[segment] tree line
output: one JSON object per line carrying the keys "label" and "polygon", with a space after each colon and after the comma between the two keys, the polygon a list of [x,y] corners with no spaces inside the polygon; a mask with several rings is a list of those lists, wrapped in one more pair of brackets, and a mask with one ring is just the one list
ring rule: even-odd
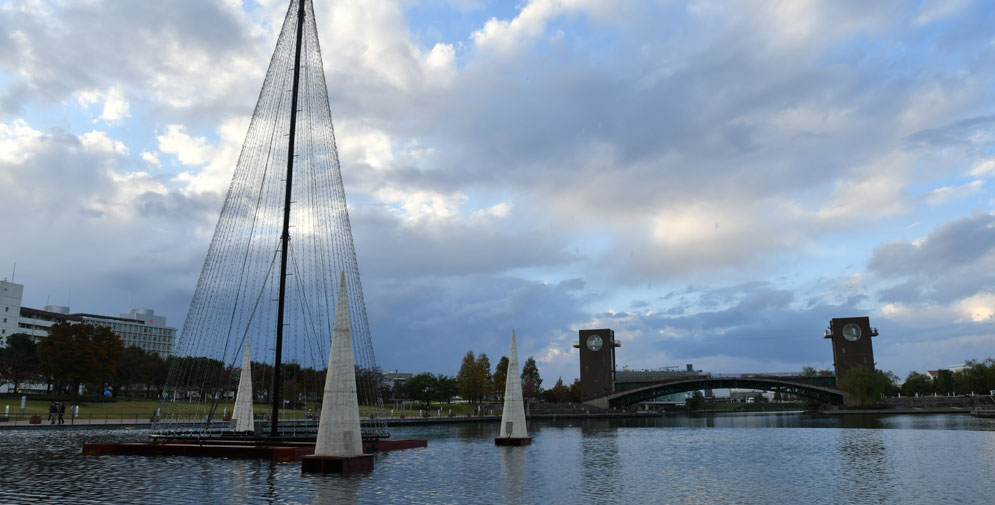
{"label": "tree line", "polygon": [[[389,392],[396,399],[408,399],[423,403],[429,408],[432,402],[443,403],[449,402],[457,395],[471,404],[479,404],[489,401],[502,401],[505,391],[509,362],[508,356],[502,356],[492,371],[490,359],[486,353],[475,354],[472,350],[468,350],[462,360],[460,368],[455,376],[425,372],[413,376],[398,390]],[[534,357],[530,356],[524,362],[520,376],[524,399],[535,401],[540,399],[547,402],[580,402],[580,383],[578,378],[571,386],[565,386],[561,376],[552,388],[546,389],[542,387],[542,380]]]}
{"label": "tree line", "polygon": [[[194,390],[201,399],[217,392],[234,391],[241,369],[227,365],[219,360],[205,357],[177,356],[163,357],[135,346],[126,346],[109,328],[84,324],[61,323],[52,326],[48,336],[37,342],[33,336],[22,333],[8,335],[5,347],[0,348],[0,385],[10,384],[16,392],[26,384],[46,384],[46,393],[63,396],[75,396],[81,385],[88,391],[101,394],[105,386],[115,398],[123,394],[155,398],[164,392],[171,394],[188,394]],[[282,391],[294,394],[284,396],[292,401],[321,399],[326,370],[318,370],[295,363],[283,363],[281,371]],[[373,404],[379,394],[389,393],[384,387],[380,369],[364,369],[356,366],[356,378],[360,404]],[[268,400],[272,386],[273,364],[252,362],[253,396],[255,400]],[[176,373],[169,386],[171,391],[165,391],[170,369],[175,368],[183,373]]]}
{"label": "tree line", "polygon": [[990,394],[995,388],[995,360],[989,358],[983,361],[971,360],[965,361],[965,368],[957,373],[944,369],[938,370],[936,378],[914,371],[910,372],[904,381],[899,385],[899,379],[893,372],[876,370],[872,371],[865,367],[859,366],[847,372],[846,376],[838,385],[839,389],[850,395],[861,405],[873,405],[879,403],[881,397],[902,395],[911,396]]}

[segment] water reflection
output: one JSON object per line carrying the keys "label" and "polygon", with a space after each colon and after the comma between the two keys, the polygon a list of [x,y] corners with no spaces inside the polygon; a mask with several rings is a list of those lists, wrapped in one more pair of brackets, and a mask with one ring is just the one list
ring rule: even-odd
{"label": "water reflection", "polygon": [[889,459],[881,430],[844,429],[838,431],[839,440],[840,464],[838,475],[840,482],[841,503],[865,503],[869,501],[881,501],[885,499],[892,488],[891,476],[895,470]]}
{"label": "water reflection", "polygon": [[531,447],[525,446],[523,447],[497,447],[501,462],[501,475],[503,482],[505,493],[505,503],[525,503],[526,473],[527,469],[526,462],[526,453]]}
{"label": "water reflection", "polygon": [[[360,496],[363,480],[368,478],[369,474],[360,473],[348,475],[334,474],[304,474],[300,477],[311,484],[314,498],[313,503],[320,504],[351,504],[360,503]],[[271,500],[270,504],[276,502]]]}

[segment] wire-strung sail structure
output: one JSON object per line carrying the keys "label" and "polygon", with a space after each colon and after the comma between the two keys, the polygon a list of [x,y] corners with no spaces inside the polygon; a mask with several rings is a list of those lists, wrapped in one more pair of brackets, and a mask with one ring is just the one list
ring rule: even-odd
{"label": "wire-strung sail structure", "polygon": [[229,428],[224,419],[233,406],[244,348],[250,341],[256,433],[285,436],[314,434],[324,378],[332,334],[339,276],[343,271],[347,282],[363,437],[388,437],[380,393],[380,374],[376,365],[340,169],[315,21],[312,0],[292,0],[267,72],[180,338],[157,414],[153,434],[197,433],[203,436],[219,435]]}

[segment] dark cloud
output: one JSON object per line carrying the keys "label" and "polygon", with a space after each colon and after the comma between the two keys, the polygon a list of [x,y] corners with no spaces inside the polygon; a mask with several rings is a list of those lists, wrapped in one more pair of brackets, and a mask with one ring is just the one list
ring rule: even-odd
{"label": "dark cloud", "polygon": [[938,226],[918,243],[899,241],[888,242],[877,247],[868,263],[868,269],[885,280],[899,281],[895,285],[881,290],[878,294],[884,301],[913,302],[928,301],[946,304],[995,286],[995,215],[975,210],[970,216],[949,221]]}
{"label": "dark cloud", "polygon": [[379,363],[388,368],[405,368],[416,362],[418,370],[455,374],[459,366],[459,360],[467,350],[487,353],[495,363],[498,356],[507,355],[512,329],[517,332],[520,358],[540,353],[549,341],[563,334],[572,334],[571,324],[586,317],[581,309],[583,281],[577,279],[554,284],[547,284],[504,276],[469,275],[405,281],[379,281],[375,279],[366,283],[367,305]]}

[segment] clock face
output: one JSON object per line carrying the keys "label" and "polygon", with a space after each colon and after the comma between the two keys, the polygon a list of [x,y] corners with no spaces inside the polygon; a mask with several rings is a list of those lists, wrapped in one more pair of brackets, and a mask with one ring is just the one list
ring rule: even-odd
{"label": "clock face", "polygon": [[587,346],[589,350],[593,351],[597,351],[601,349],[603,344],[602,338],[598,335],[590,335],[587,340]]}
{"label": "clock face", "polygon": [[842,330],[842,333],[845,338],[850,341],[854,341],[858,340],[861,336],[861,330],[859,326],[855,324],[851,323],[845,325]]}

